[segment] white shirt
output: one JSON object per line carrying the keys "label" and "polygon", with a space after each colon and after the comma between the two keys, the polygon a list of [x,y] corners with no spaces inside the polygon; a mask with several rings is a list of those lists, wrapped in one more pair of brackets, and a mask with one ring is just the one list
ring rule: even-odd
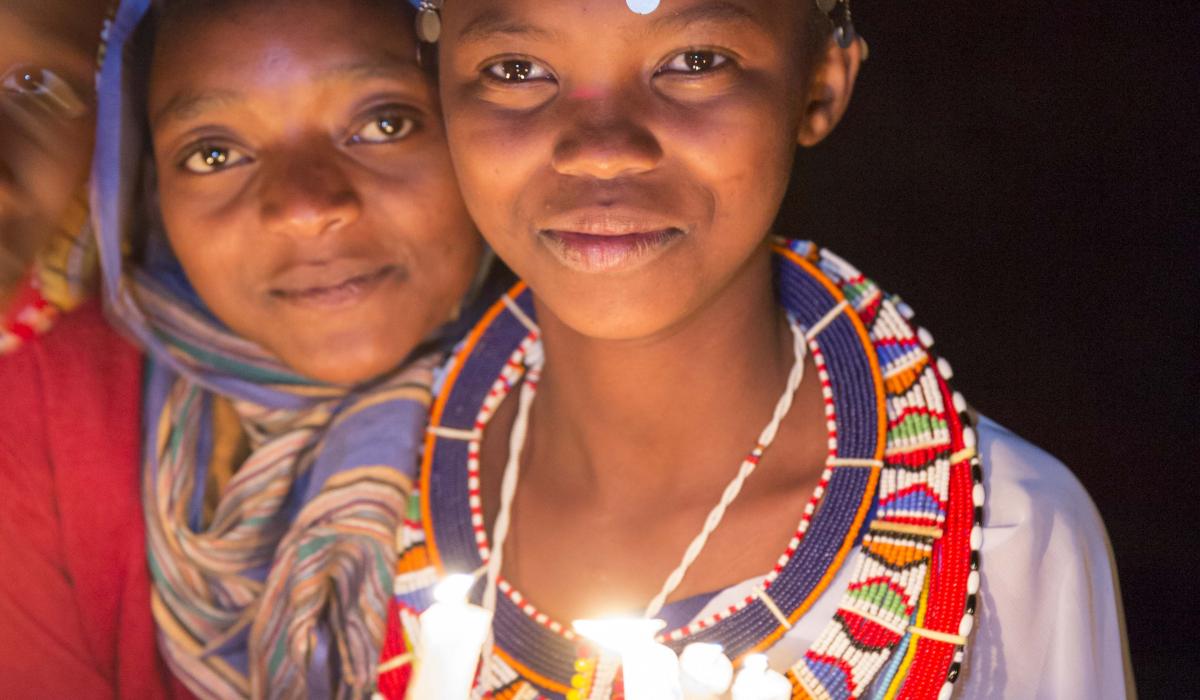
{"label": "white shirt", "polygon": [[[981,556],[982,583],[974,632],[967,646],[967,661],[955,686],[955,697],[975,699],[1101,699],[1135,697],[1111,546],[1098,513],[1083,487],[1061,462],[984,417],[978,427],[986,493]],[[800,659],[834,614],[854,570],[848,561],[806,615],[767,652],[772,668],[783,671]],[[762,576],[722,591],[695,618],[703,618],[748,596]]]}

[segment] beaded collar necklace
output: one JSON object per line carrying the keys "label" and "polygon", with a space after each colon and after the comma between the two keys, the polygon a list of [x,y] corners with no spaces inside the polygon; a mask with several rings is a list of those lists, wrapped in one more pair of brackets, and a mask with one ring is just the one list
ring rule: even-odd
{"label": "beaded collar necklace", "polygon": [[[754,471],[765,452],[774,441],[782,421],[790,410],[796,390],[803,379],[806,342],[811,341],[792,319],[788,321],[794,338],[793,351],[794,360],[782,394],[778,400],[771,419],[760,435],[754,447],[740,465],[734,477],[724,490],[721,499],[708,515],[701,530],[689,544],[679,565],[669,574],[659,592],[650,602],[644,616],[650,620],[658,615],[670,595],[678,588],[687,572],[698,557],[710,536],[720,524],[726,510],[738,496],[746,480]],[[486,563],[485,587],[483,591],[483,607],[491,612],[495,610],[496,587],[502,568],[504,545],[507,535],[520,465],[520,458],[525,442],[529,414],[539,381],[542,366],[540,350],[536,355],[539,359],[532,361],[521,387],[518,411],[511,431],[508,462],[504,472],[501,491],[501,503],[493,529],[493,554]]]}
{"label": "beaded collar necklace", "polygon": [[[662,632],[659,640],[678,651],[691,642],[718,642],[735,663],[747,654],[764,650],[780,639],[822,594],[857,542],[851,579],[835,615],[807,652],[786,671],[798,697],[949,697],[959,671],[976,604],[983,495],[975,439],[962,398],[948,389],[949,366],[928,353],[929,335],[908,325],[908,306],[884,293],[845,262],[804,242],[784,241],[776,249],[778,291],[783,305],[805,331],[825,396],[829,449],[826,468],[791,542],[773,569],[745,599],[723,611]],[[420,611],[429,604],[429,587],[443,571],[479,571],[491,558],[479,489],[479,450],[483,432],[499,404],[526,373],[526,364],[539,350],[530,292],[518,284],[484,317],[449,367],[427,438],[417,513],[402,532],[395,610]],[[496,582],[495,645],[478,696],[564,699],[620,697],[620,688],[591,688],[595,651],[538,609],[501,576]],[[392,634],[386,643],[378,686],[386,697],[408,670],[388,661],[407,653],[402,635]]]}

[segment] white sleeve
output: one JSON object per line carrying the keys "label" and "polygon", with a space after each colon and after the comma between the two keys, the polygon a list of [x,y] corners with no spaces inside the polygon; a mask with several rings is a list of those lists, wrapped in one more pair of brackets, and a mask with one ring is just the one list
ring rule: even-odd
{"label": "white sleeve", "polygon": [[1107,535],[1094,505],[1074,476],[1057,460],[986,419],[979,429],[987,492],[981,566],[982,579],[977,630],[973,636],[957,697],[1054,699],[1135,697],[1115,569]]}

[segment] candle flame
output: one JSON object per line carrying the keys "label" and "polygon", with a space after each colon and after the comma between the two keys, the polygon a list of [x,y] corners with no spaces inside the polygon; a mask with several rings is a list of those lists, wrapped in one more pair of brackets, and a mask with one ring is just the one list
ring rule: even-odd
{"label": "candle flame", "polygon": [[573,628],[579,634],[613,651],[619,652],[632,646],[653,642],[654,636],[666,626],[666,621],[656,619],[634,618],[612,618],[597,620],[577,620],[573,622]]}
{"label": "candle flame", "polygon": [[470,589],[474,586],[475,576],[468,574],[453,574],[445,578],[436,585],[433,591],[433,596],[436,601],[442,603],[466,603]]}

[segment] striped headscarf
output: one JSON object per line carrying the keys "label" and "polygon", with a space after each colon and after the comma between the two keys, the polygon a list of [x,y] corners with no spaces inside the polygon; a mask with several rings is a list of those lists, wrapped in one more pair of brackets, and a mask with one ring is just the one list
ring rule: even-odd
{"label": "striped headscarf", "polygon": [[[199,697],[360,697],[372,687],[396,556],[395,540],[426,419],[435,356],[425,355],[371,384],[348,391],[301,377],[259,346],[232,333],[208,312],[190,287],[161,232],[145,227],[135,233],[147,239],[139,264],[131,265],[122,254],[122,240],[146,218],[137,213],[139,180],[144,158],[141,109],[126,86],[136,64],[128,43],[149,10],[150,0],[124,0],[107,30],[108,52],[99,81],[98,137],[93,170],[93,198],[105,300],[111,316],[145,348],[148,358],[144,400],[143,496],[154,615],[159,628],[160,646],[173,672]],[[219,406],[228,401],[248,441],[248,455],[223,489],[210,521],[204,518],[204,485],[222,434]]]}

